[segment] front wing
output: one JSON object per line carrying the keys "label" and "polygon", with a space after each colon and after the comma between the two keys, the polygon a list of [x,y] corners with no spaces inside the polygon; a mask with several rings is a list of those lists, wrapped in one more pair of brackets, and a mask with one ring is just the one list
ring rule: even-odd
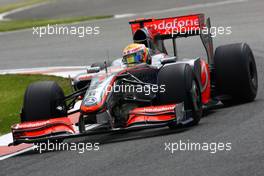
{"label": "front wing", "polygon": [[150,128],[154,128],[166,126],[172,123],[176,125],[189,123],[192,119],[184,109],[184,103],[175,104],[158,106],[150,106],[146,107],[136,108],[129,112],[129,118],[126,127],[120,128],[105,128],[108,126],[105,124],[96,124],[90,125],[90,128],[86,132],[81,134],[78,130],[75,125],[78,122],[79,112],[76,113],[67,117],[53,118],[54,119],[27,122],[16,124],[11,127],[13,136],[13,140],[14,142],[9,145],[16,145],[22,143],[33,143],[40,142],[48,140],[55,140],[76,137],[84,135],[91,135],[124,131]]}

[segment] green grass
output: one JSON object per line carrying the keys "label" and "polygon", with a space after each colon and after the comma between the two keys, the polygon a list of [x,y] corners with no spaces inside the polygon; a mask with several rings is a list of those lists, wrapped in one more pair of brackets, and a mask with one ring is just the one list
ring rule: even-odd
{"label": "green grass", "polygon": [[0,6],[0,13],[2,13],[16,9],[24,7],[33,5],[39,3],[47,1],[48,0],[25,0],[20,2],[8,4],[6,5]]}
{"label": "green grass", "polygon": [[92,20],[108,18],[114,17],[111,15],[107,15],[105,16],[96,16],[78,17],[67,18],[57,19],[37,19],[19,20],[10,20],[0,21],[0,32],[12,31],[15,30],[29,28],[41,26],[51,25],[58,24],[67,24],[77,22]]}
{"label": "green grass", "polygon": [[37,81],[52,80],[57,82],[63,89],[65,93],[66,94],[70,93],[71,89],[69,80],[64,78],[52,76],[36,75],[0,75],[0,135],[6,133],[10,131],[10,127],[11,125],[20,121],[20,117],[19,115],[21,108],[23,100],[24,93],[28,85],[33,82]]}

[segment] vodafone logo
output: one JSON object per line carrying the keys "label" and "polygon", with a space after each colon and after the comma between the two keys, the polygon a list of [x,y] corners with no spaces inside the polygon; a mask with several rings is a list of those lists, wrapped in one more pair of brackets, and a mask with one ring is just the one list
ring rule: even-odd
{"label": "vodafone logo", "polygon": [[162,30],[179,28],[184,27],[188,27],[197,26],[197,27],[199,26],[199,22],[198,18],[194,19],[178,20],[177,18],[171,21],[165,20],[163,20],[156,24],[152,24],[151,26],[155,28],[154,29]]}

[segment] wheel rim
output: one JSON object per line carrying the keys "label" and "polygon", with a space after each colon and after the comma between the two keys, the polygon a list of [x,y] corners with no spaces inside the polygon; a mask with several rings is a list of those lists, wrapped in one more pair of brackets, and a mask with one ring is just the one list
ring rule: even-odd
{"label": "wheel rim", "polygon": [[256,67],[253,61],[251,61],[249,65],[249,67],[250,79],[252,84],[255,89],[257,88],[257,78]]}
{"label": "wheel rim", "polygon": [[81,114],[79,118],[78,126],[79,128],[79,132],[82,133],[83,133],[85,129],[84,118],[82,114]]}
{"label": "wheel rim", "polygon": [[199,89],[195,81],[193,81],[191,91],[191,95],[192,99],[193,107],[195,111],[199,111],[199,110],[201,106],[201,97]]}

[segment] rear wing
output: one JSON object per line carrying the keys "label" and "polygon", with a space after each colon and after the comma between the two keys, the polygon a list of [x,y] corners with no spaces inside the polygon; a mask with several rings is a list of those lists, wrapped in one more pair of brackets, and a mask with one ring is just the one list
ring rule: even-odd
{"label": "rear wing", "polygon": [[185,36],[198,34],[199,29],[204,27],[205,26],[204,19],[204,15],[202,14],[194,14],[196,15],[181,16],[177,17],[173,17],[157,19],[152,18],[144,19],[137,19],[129,22],[131,26],[132,31],[133,35],[138,29],[142,28],[146,28],[153,33],[153,35],[165,38],[170,38],[180,36],[181,34]]}
{"label": "rear wing", "polygon": [[[153,41],[158,40],[173,39],[174,51],[174,55],[176,55],[176,47],[175,38],[182,37],[187,37],[192,36],[199,35],[206,50],[208,58],[208,63],[213,63],[213,44],[211,35],[209,31],[210,31],[211,26],[209,17],[205,22],[205,18],[204,14],[195,14],[191,15],[156,19],[152,18],[146,18],[148,19],[143,18],[129,21],[131,28],[133,36],[139,30],[145,30],[148,32],[149,36]],[[208,33],[203,33],[202,30],[207,28]]]}

